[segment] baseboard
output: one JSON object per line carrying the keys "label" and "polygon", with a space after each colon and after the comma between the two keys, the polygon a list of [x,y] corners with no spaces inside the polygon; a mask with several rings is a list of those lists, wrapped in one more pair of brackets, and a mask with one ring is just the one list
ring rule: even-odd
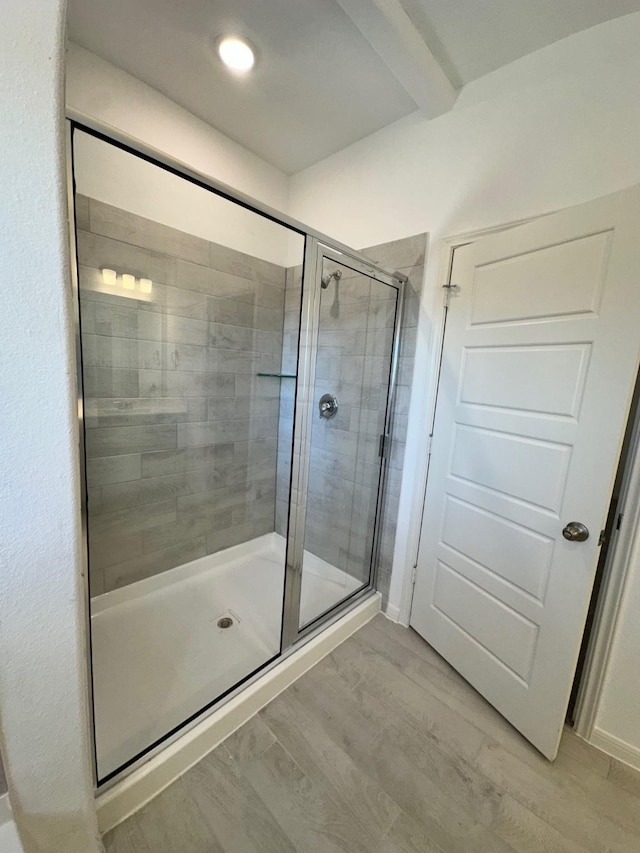
{"label": "baseboard", "polygon": [[596,727],[592,732],[588,740],[591,745],[635,769],[640,771],[640,748],[632,745],[619,738]]}
{"label": "baseboard", "polygon": [[410,627],[408,619],[405,621],[402,616],[402,609],[397,606],[388,604],[386,610],[382,611],[386,618],[393,622],[401,625],[406,628]]}
{"label": "baseboard", "polygon": [[9,794],[0,795],[0,850],[3,853],[24,853],[24,852],[13,817],[8,795]]}
{"label": "baseboard", "polygon": [[385,616],[391,621],[396,622],[396,623],[400,621],[400,608],[395,605],[388,604],[385,610],[383,611]]}
{"label": "baseboard", "polygon": [[13,820],[12,812],[9,799],[8,793],[3,793],[5,794],[0,795],[0,825],[8,822]]}
{"label": "baseboard", "polygon": [[352,609],[296,651],[288,656],[224,705],[110,789],[98,796],[96,805],[100,832],[104,834],[138,810],[193,766],[313,666],[376,615],[380,610],[381,596],[377,593]]}

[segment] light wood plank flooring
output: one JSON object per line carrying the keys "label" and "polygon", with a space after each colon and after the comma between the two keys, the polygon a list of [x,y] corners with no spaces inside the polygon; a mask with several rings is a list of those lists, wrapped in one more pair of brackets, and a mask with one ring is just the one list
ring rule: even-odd
{"label": "light wood plank flooring", "polygon": [[566,731],[557,761],[551,765],[531,747],[453,670],[416,634],[378,616],[277,698],[257,716],[137,814],[106,835],[107,853],[399,853],[636,853],[640,850],[640,775],[595,750]]}

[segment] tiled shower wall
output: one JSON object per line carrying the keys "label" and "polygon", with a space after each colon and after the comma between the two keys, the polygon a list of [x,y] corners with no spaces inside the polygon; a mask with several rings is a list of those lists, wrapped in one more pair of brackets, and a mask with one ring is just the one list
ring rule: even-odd
{"label": "tiled shower wall", "polygon": [[[278,372],[282,354],[285,268],[80,196],[77,200],[82,346],[84,377],[91,593],[100,594],[274,530],[279,388],[278,380],[257,377],[258,372]],[[153,280],[153,290],[149,302],[105,292],[100,271],[103,266]]]}
{"label": "tiled shower wall", "polygon": [[[393,331],[391,290],[375,283],[367,288],[361,276],[345,277],[340,281],[339,306],[333,313],[335,281],[322,296],[315,398],[328,391],[336,395],[341,405],[337,417],[330,421],[321,421],[314,409],[309,476],[309,491],[305,543],[306,550],[362,580],[366,578],[369,537],[375,512],[378,441],[383,428],[383,401],[387,386],[385,368]],[[406,435],[410,385],[413,372],[419,302],[427,237],[423,234],[362,250],[382,266],[403,272],[408,278],[405,293],[396,404],[383,510],[378,585],[386,604],[391,572]],[[301,268],[287,270],[283,372],[295,372]],[[288,453],[279,452],[276,531],[286,534],[289,461]],[[294,387],[293,380],[282,380],[280,448],[284,451],[290,446]]]}
{"label": "tiled shower wall", "polygon": [[402,470],[404,464],[411,383],[413,378],[420,298],[423,280],[427,241],[427,234],[417,235],[364,249],[363,253],[384,267],[404,273],[408,278],[405,289],[396,401],[392,429],[393,438],[389,461],[382,514],[381,544],[378,565],[378,589],[383,595],[383,608],[387,605],[397,524]]}

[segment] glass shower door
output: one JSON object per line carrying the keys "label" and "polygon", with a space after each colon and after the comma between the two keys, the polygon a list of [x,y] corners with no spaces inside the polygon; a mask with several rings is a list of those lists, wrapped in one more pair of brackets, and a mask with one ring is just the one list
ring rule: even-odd
{"label": "glass shower door", "polygon": [[331,610],[373,583],[381,483],[384,475],[385,433],[388,420],[399,285],[372,277],[355,262],[342,263],[337,255],[322,249],[316,272],[315,317],[317,331],[309,355],[309,391],[306,401],[307,414],[306,495],[303,525],[298,515],[299,529],[303,529],[300,577],[300,604],[298,626],[300,632]]}
{"label": "glass shower door", "polygon": [[296,348],[300,308],[294,295],[284,302],[288,264],[301,264],[305,237],[146,159],[77,128],[73,137],[79,325],[86,499],[87,563],[90,596],[92,671],[97,780],[101,785],[137,761],[280,654],[286,545],[276,515],[278,506],[289,504],[289,481],[278,473],[290,457],[293,411],[284,404],[296,381],[282,365],[285,312],[287,340]]}

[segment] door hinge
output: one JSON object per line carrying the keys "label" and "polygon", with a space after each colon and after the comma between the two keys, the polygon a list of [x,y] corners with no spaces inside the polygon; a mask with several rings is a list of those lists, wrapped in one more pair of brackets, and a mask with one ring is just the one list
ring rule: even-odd
{"label": "door hinge", "polygon": [[604,528],[600,533],[598,541],[598,546],[602,546],[607,541],[607,537]]}
{"label": "door hinge", "polygon": [[450,298],[450,294],[453,292],[459,293],[460,289],[459,285],[450,282],[442,285],[442,287],[445,291],[444,303],[447,307],[449,304]]}
{"label": "door hinge", "polygon": [[383,433],[379,438],[379,458],[385,458],[387,451],[387,440],[389,436]]}
{"label": "door hinge", "polygon": [[623,517],[623,513],[619,513],[617,518],[616,525],[616,531],[620,530]]}
{"label": "door hinge", "polygon": [[416,582],[417,574],[417,567],[413,565],[412,572],[411,582],[412,586],[414,586]]}

